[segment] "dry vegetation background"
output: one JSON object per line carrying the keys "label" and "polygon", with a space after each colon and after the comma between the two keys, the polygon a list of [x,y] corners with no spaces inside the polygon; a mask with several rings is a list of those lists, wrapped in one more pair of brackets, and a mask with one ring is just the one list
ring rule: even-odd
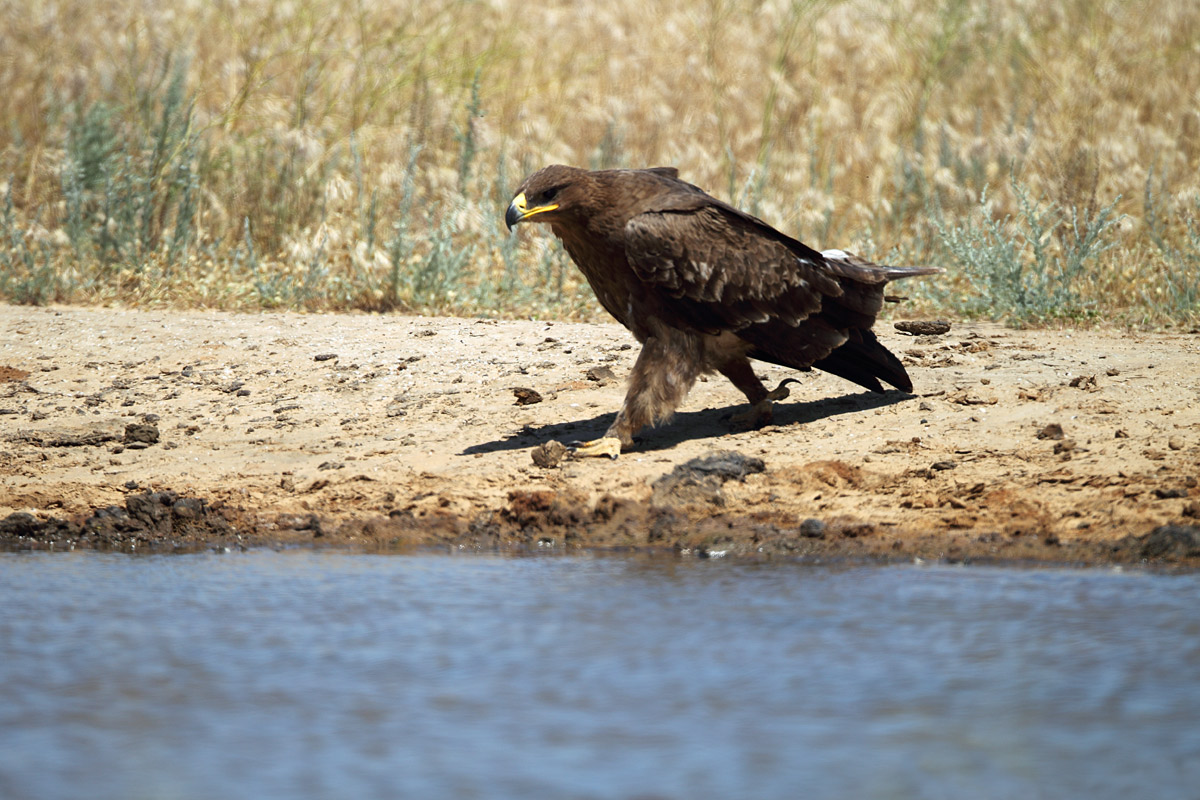
{"label": "dry vegetation background", "polygon": [[895,263],[941,263],[950,274],[905,287],[924,310],[1031,322],[1102,317],[1132,324],[1196,324],[1200,306],[1200,3],[1190,0],[1127,2],[1012,0],[605,2],[423,0],[140,0],[4,0],[0,15],[0,298],[19,303],[76,302],[235,308],[406,309],[451,313],[591,317],[598,309],[553,240],[543,232],[507,237],[500,216],[523,174],[553,161],[589,166],[677,165],[685,177],[818,247],[842,246]]}

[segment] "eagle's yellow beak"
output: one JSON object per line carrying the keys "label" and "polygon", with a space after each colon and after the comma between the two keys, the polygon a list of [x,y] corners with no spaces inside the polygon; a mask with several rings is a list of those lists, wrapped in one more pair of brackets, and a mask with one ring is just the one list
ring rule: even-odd
{"label": "eagle's yellow beak", "polygon": [[554,210],[559,207],[557,203],[551,203],[531,208],[527,207],[527,201],[524,193],[520,193],[514,198],[505,215],[506,227],[511,231],[514,225],[537,214]]}

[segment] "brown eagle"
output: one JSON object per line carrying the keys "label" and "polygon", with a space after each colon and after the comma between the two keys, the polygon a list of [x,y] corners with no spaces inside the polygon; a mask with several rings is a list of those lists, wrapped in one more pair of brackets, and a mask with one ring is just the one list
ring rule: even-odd
{"label": "brown eagle", "polygon": [[884,286],[891,280],[941,271],[935,268],[902,268],[876,265],[839,250],[818,252],[678,178],[676,168],[592,171],[554,164],[531,175],[523,182],[504,216],[508,229],[525,220],[549,223],[607,311],[631,331],[643,346],[632,371],[625,401],[604,437],[580,446],[576,455],[618,455],[641,427],[667,420],[701,374],[719,371],[744,393],[752,407],[734,422],[749,428],[771,420],[771,401],[787,397],[786,381],[769,392],[752,370],[751,358],[801,370],[822,369],[875,391],[883,391],[879,379],[907,393],[913,386],[901,363],[870,331],[884,300]]}

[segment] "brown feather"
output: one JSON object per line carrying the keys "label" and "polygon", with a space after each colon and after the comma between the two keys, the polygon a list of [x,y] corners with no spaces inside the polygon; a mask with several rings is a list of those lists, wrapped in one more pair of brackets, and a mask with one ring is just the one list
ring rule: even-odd
{"label": "brown feather", "polygon": [[[764,401],[768,393],[749,368],[748,357],[803,370],[816,367],[881,392],[880,379],[907,392],[913,387],[901,363],[876,340],[870,329],[884,301],[884,287],[891,280],[941,271],[933,268],[900,268],[876,265],[838,249],[821,253],[679,179],[674,168],[590,171],[554,165],[529,176],[518,191],[525,219],[548,222],[584,275],[604,308],[633,332],[644,346],[632,373],[627,399],[609,433],[628,445],[639,427],[667,419],[700,373],[720,370],[755,404]],[[512,223],[516,201],[505,218]]]}

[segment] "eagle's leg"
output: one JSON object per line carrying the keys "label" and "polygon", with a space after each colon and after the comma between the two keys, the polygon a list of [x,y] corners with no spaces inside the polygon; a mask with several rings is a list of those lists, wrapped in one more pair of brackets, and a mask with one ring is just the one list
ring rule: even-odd
{"label": "eagle's leg", "polygon": [[785,399],[790,394],[783,382],[774,390],[768,391],[753,371],[752,365],[746,358],[728,361],[717,368],[747,397],[751,407],[746,411],[731,416],[731,425],[736,430],[750,430],[762,427],[771,423],[773,418],[772,401]]}
{"label": "eagle's leg", "polygon": [[605,455],[615,458],[622,448],[632,447],[634,434],[647,425],[659,424],[669,419],[695,382],[700,368],[700,343],[696,335],[660,326],[654,335],[647,338],[632,370],[625,400],[613,423],[602,438],[584,443],[575,450],[576,457]]}

